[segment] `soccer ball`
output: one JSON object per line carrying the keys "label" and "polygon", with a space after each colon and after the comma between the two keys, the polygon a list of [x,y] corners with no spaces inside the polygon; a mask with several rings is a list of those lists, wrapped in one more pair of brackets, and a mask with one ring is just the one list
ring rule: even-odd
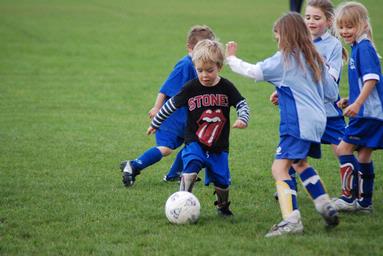
{"label": "soccer ball", "polygon": [[200,214],[200,203],[198,199],[192,193],[185,191],[179,191],[172,194],[167,200],[165,206],[165,213],[167,218],[171,223],[176,224],[184,224],[195,223],[198,221]]}

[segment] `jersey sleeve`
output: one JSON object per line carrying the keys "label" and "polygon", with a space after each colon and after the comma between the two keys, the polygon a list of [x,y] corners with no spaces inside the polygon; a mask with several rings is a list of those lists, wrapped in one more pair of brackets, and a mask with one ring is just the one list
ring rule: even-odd
{"label": "jersey sleeve", "polygon": [[169,97],[175,96],[180,90],[185,83],[190,80],[195,78],[196,76],[193,64],[192,63],[188,58],[189,57],[185,57],[177,63],[171,73],[170,73],[168,77],[161,87],[159,92],[163,93],[164,94]]}
{"label": "jersey sleeve", "polygon": [[329,69],[328,71],[335,81],[337,81],[339,80],[342,68],[342,46],[340,42],[338,40],[336,44],[328,59],[327,61],[326,59],[326,65],[328,65]]}
{"label": "jersey sleeve", "polygon": [[231,70],[236,73],[249,78],[253,79],[257,81],[262,81],[263,79],[262,71],[259,66],[258,64],[251,64],[240,59],[234,56],[230,56],[226,58],[226,64],[228,64]]}
{"label": "jersey sleeve", "polygon": [[380,77],[380,62],[378,58],[378,56],[375,49],[368,40],[365,43],[361,44],[359,50],[358,55],[359,53],[358,59],[360,63],[359,62],[360,73],[364,82],[368,80],[375,80],[379,81]]}
{"label": "jersey sleeve", "polygon": [[282,53],[278,52],[277,53],[261,62],[260,63],[261,71],[262,69],[263,78],[262,80],[269,82],[273,84],[278,84],[281,82],[281,78],[283,78],[283,73],[285,69],[284,66]]}

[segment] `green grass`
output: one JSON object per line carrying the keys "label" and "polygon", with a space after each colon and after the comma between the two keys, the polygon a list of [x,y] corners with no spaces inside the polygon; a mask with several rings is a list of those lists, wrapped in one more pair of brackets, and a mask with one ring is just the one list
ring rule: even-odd
{"label": "green grass", "polygon": [[[306,233],[302,236],[264,239],[265,232],[281,218],[278,205],[273,198],[274,186],[270,168],[278,138],[279,111],[269,103],[268,98],[274,88],[266,83],[258,85],[225,69],[222,75],[233,81],[248,100],[252,113],[250,126],[245,130],[232,130],[231,139],[230,165],[232,173],[231,200],[235,217],[232,221],[217,218],[213,203],[213,188],[198,184],[194,190],[202,205],[201,218],[197,225],[177,226],[168,223],[164,214],[164,204],[169,195],[178,189],[178,184],[165,184],[160,181],[172,163],[174,154],[144,171],[132,189],[123,188],[118,167],[120,160],[136,157],[154,144],[154,137],[144,135],[149,122],[147,113],[154,102],[158,89],[178,59],[186,53],[185,42],[186,33],[193,24],[209,24],[222,41],[235,40],[239,43],[239,56],[253,62],[269,56],[277,49],[270,32],[274,20],[288,8],[287,1],[191,1],[138,1],[132,0],[94,1],[12,1],[0,0],[0,255],[361,255],[379,255],[382,250],[383,226],[382,220],[383,204],[382,182],[383,156],[381,151],[375,152],[376,180],[374,199],[376,209],[372,215],[347,214],[341,216],[341,224],[333,231],[327,232],[306,193],[299,185],[299,199]],[[334,196],[339,193],[339,177],[337,163],[329,148],[324,146],[322,161],[310,161],[320,173],[330,194]],[[383,49],[383,25],[380,20],[381,0],[364,1],[370,11],[376,46],[382,55]],[[344,72],[342,84],[342,94],[347,95],[346,76]]]}

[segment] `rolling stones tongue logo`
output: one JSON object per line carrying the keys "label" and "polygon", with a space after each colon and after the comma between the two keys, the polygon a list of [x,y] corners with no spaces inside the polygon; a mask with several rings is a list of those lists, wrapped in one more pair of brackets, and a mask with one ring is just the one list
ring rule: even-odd
{"label": "rolling stones tongue logo", "polygon": [[226,121],[225,117],[220,109],[213,111],[209,109],[205,111],[204,111],[197,122],[197,123],[199,127],[197,131],[196,130],[196,134],[198,137],[200,142],[208,146],[210,146],[218,139]]}

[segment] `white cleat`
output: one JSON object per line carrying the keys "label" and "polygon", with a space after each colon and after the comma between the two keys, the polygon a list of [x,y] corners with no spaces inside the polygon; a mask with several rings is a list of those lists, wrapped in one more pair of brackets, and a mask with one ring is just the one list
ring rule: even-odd
{"label": "white cleat", "polygon": [[347,202],[341,198],[333,198],[332,201],[337,211],[344,212],[355,212],[356,210],[356,200],[355,200],[352,202],[351,203]]}
{"label": "white cleat", "polygon": [[304,228],[302,223],[299,219],[296,223],[283,220],[278,224],[274,225],[270,230],[265,236],[266,237],[271,237],[284,235],[293,234],[302,234]]}

